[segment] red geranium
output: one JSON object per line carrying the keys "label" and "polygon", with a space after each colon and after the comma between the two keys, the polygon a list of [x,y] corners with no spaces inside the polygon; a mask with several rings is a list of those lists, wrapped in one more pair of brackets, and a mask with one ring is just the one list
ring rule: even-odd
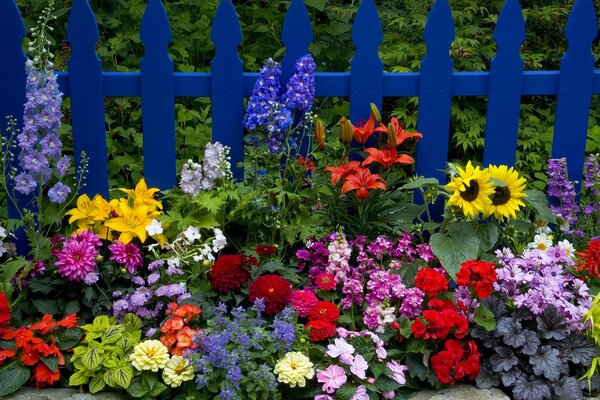
{"label": "red geranium", "polygon": [[267,274],[259,277],[252,282],[249,287],[249,300],[253,303],[258,298],[262,298],[265,303],[265,312],[269,315],[274,315],[280,312],[289,302],[291,294],[291,283],[287,280],[275,274]]}
{"label": "red geranium", "polygon": [[257,254],[261,256],[271,255],[277,253],[277,249],[275,246],[271,245],[256,245],[255,249]]}
{"label": "red geranium", "polygon": [[[423,319],[419,318],[414,321],[411,327],[412,332],[417,339],[431,340],[444,339],[449,335],[451,330],[454,329],[454,337],[461,338],[465,337],[468,330],[468,321],[465,316],[458,314],[455,310],[445,309],[441,311],[433,310],[426,310],[423,312]],[[422,323],[424,319],[427,324]]]}
{"label": "red geranium", "polygon": [[447,384],[453,384],[466,377],[472,380],[478,376],[480,371],[479,352],[475,343],[473,340],[468,340],[463,346],[459,340],[449,339],[444,344],[444,350],[432,356],[431,361],[432,368],[440,382]]}
{"label": "red geranium", "polygon": [[415,283],[416,287],[422,290],[426,295],[430,297],[434,297],[448,290],[448,282],[444,275],[432,268],[425,268],[418,271],[415,277]]}
{"label": "red geranium", "polygon": [[336,284],[334,276],[328,273],[321,273],[316,277],[315,282],[316,285],[319,289],[324,290],[332,290],[336,288]]}
{"label": "red geranium", "polygon": [[600,278],[600,272],[599,274],[600,264],[600,239],[595,239],[590,241],[587,247],[584,251],[575,253],[579,256],[578,261],[579,266],[577,268],[578,271],[586,270],[589,276],[597,278]]}
{"label": "red geranium", "polygon": [[311,310],[308,315],[308,321],[317,320],[322,320],[334,323],[339,319],[340,313],[336,305],[328,301],[320,301],[315,304]]}
{"label": "red geranium", "polygon": [[335,325],[330,322],[322,320],[312,320],[305,325],[305,328],[310,328],[310,334],[309,339],[314,342],[317,342],[333,337],[335,333]]}
{"label": "red geranium", "polygon": [[489,297],[492,292],[492,285],[497,279],[494,263],[475,260],[463,262],[459,271],[456,276],[456,281],[458,285],[464,286],[473,287],[477,296],[481,299]]}
{"label": "red geranium", "polygon": [[9,325],[10,323],[10,307],[7,299],[5,295],[1,292],[0,293],[0,327],[4,327]]}
{"label": "red geranium", "polygon": [[218,258],[211,268],[210,281],[213,288],[222,293],[226,293],[232,290],[237,290],[250,279],[250,272],[248,266],[247,258],[242,255],[223,255]]}

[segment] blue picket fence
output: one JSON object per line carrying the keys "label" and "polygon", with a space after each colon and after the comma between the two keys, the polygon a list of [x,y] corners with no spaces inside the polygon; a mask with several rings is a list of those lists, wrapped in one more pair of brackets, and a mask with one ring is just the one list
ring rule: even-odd
{"label": "blue picket fence", "polygon": [[[519,49],[526,36],[524,17],[518,0],[507,0],[497,22],[494,36],[498,49],[487,72],[456,72],[449,51],[455,36],[452,14],[447,0],[435,0],[424,31],[427,53],[421,64],[420,73],[386,73],[377,53],[383,38],[382,26],[374,0],[362,0],[355,18],[352,35],[356,50],[350,72],[316,73],[316,95],[322,97],[338,96],[350,98],[350,116],[353,121],[368,117],[370,102],[380,105],[383,97],[419,96],[417,129],[426,136],[417,145],[417,174],[442,179],[448,155],[451,102],[454,96],[488,96],[488,103],[483,164],[515,164],[521,96],[530,95],[558,96],[552,156],[568,158],[570,179],[581,181],[591,97],[600,93],[600,70],[595,70],[591,46],[599,30],[593,0],[576,0],[565,29],[568,48],[558,71],[524,71]],[[108,169],[104,107],[104,97],[142,97],[144,174],[149,184],[162,189],[171,188],[176,182],[174,97],[211,97],[212,104],[213,139],[231,147],[232,166],[243,158],[243,98],[249,96],[258,74],[246,72],[238,54],[242,33],[232,0],[222,0],[216,12],[211,37],[216,49],[210,73],[175,73],[167,51],[172,35],[167,14],[160,0],[149,0],[142,22],[140,36],[146,50],[137,73],[104,72],[94,49],[99,35],[94,15],[87,0],[74,0],[66,32],[72,48],[67,72],[60,73],[59,84],[65,95],[71,97],[73,140],[76,159],[82,150],[90,157],[86,193],[108,195]],[[1,0],[0,8],[0,115],[22,116],[25,97],[25,58],[22,48],[25,31],[19,10],[14,0]],[[306,53],[313,38],[310,18],[303,0],[292,0],[283,25],[282,38],[286,51],[282,64],[284,82],[291,76],[294,61]]]}

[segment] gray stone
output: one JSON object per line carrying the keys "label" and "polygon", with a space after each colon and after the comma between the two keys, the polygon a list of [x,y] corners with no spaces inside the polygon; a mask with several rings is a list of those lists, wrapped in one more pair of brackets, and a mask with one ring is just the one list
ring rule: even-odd
{"label": "gray stone", "polygon": [[469,385],[460,385],[449,387],[449,388],[437,391],[424,391],[419,393],[410,400],[511,400],[505,393],[498,389],[494,388],[490,390],[482,389],[477,389],[476,387]]}
{"label": "gray stone", "polygon": [[38,389],[25,387],[10,396],[5,397],[8,400],[123,400],[128,398],[117,394],[109,392],[104,392],[97,394],[81,393],[77,390],[73,389]]}

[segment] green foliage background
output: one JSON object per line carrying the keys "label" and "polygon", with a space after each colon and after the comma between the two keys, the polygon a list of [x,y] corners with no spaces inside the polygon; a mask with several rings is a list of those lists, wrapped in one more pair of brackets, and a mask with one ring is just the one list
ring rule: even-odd
{"label": "green foliage background", "polygon": [[[98,20],[101,38],[96,49],[106,71],[137,71],[144,49],[139,37],[140,25],[147,0],[89,0]],[[377,4],[384,28],[384,40],[379,53],[387,71],[417,71],[426,49],[421,36],[433,0],[378,0]],[[210,39],[211,22],[218,4],[218,0],[171,0],[165,2],[173,31],[173,41],[169,51],[177,71],[208,71],[214,48]],[[456,38],[451,50],[457,71],[485,71],[495,52],[493,29],[504,0],[450,0],[456,28]],[[129,185],[142,176],[141,101],[134,98],[106,98],[106,119],[108,134],[109,167],[112,185]],[[311,48],[320,71],[347,71],[354,49],[351,40],[352,22],[360,0],[305,0],[312,19],[315,39]],[[527,39],[521,48],[526,70],[557,69],[567,45],[562,32],[574,0],[521,0],[527,26]],[[281,27],[289,1],[275,2],[268,0],[234,0],[244,36],[239,52],[247,70],[256,72],[267,57],[282,58],[285,50],[280,39]],[[555,105],[555,98],[528,96],[522,99],[517,165],[529,177],[537,179],[537,188],[543,188],[545,161],[551,151]],[[481,159],[484,142],[486,98],[461,97],[453,99],[451,125],[451,159]],[[182,162],[200,153],[211,134],[210,100],[206,98],[176,99],[178,161]],[[54,39],[59,49],[57,59],[58,69],[64,69],[70,50],[65,34],[71,0],[56,0],[56,16]],[[383,114],[397,116],[409,129],[415,129],[418,98],[395,98],[384,101]],[[600,101],[594,96],[590,120],[587,152],[600,152]],[[347,99],[321,99],[321,115],[331,124],[348,111]],[[28,28],[45,4],[45,0],[17,0]],[[597,61],[600,56],[600,46],[596,40],[593,49]],[[68,130],[68,101],[65,106],[67,118],[65,134]],[[600,0],[595,0],[596,8],[600,11]]]}

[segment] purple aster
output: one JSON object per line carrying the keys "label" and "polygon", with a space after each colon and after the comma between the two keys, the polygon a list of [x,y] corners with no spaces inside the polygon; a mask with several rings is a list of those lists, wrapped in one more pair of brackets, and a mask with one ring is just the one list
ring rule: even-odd
{"label": "purple aster", "polygon": [[89,286],[90,286],[96,283],[99,279],[99,274],[96,272],[89,272],[84,278],[84,283]]}

